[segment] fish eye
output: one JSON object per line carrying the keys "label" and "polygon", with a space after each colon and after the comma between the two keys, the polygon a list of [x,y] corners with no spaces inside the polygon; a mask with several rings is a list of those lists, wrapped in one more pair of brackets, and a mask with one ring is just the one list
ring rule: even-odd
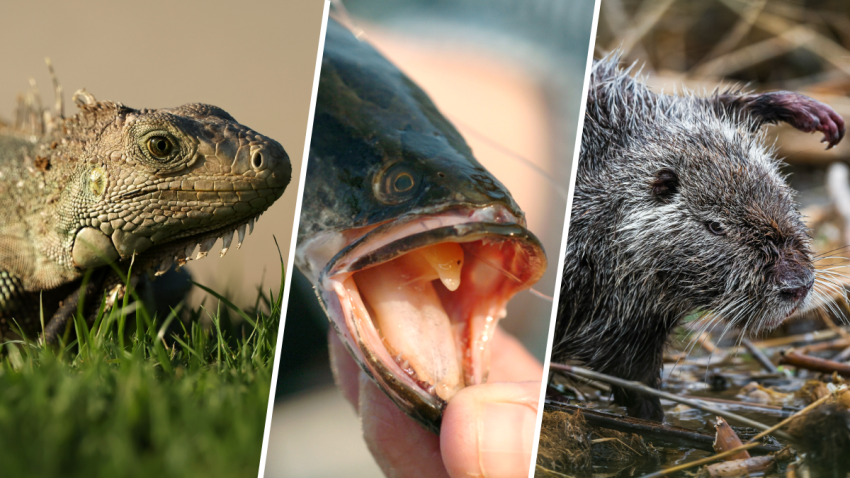
{"label": "fish eye", "polygon": [[705,223],[706,227],[711,234],[721,236],[726,234],[725,230],[719,222],[714,221],[710,221]]}
{"label": "fish eye", "polygon": [[413,188],[414,184],[413,178],[408,172],[403,172],[398,174],[393,181],[393,185],[394,189],[398,192],[404,192],[409,190]]}
{"label": "fish eye", "polygon": [[148,139],[147,144],[148,150],[155,158],[164,159],[170,155],[173,149],[173,144],[169,139],[163,136],[153,136]]}
{"label": "fish eye", "polygon": [[417,171],[408,164],[402,161],[386,166],[383,171],[378,174],[375,184],[375,192],[378,199],[385,204],[399,204],[413,197],[420,190],[421,178]]}

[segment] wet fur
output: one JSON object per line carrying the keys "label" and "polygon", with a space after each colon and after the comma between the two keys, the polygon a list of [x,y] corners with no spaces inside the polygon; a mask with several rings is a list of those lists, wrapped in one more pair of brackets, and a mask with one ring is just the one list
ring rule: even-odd
{"label": "wet fur", "polygon": [[[630,69],[620,69],[615,56],[596,62],[592,73],[571,217],[553,353],[554,362],[581,364],[595,370],[659,387],[663,349],[673,328],[686,315],[698,310],[706,313],[702,325],[706,327],[720,320],[755,331],[776,326],[795,310],[812,306],[821,298],[815,291],[792,303],[786,292],[815,280],[811,240],[771,148],[765,146],[762,125],[785,120],[803,131],[823,131],[830,146],[843,137],[844,121],[827,106],[791,91],[752,95],[736,90],[717,92],[707,97],[658,95],[630,75]],[[626,406],[632,416],[662,421],[663,412],[657,399],[614,388],[615,402]],[[724,235],[711,233],[719,224]]]}

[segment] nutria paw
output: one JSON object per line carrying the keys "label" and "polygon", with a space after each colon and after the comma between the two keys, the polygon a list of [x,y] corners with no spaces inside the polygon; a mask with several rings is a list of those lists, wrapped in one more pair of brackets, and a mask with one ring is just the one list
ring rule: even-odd
{"label": "nutria paw", "polygon": [[820,141],[828,144],[826,150],[834,147],[843,137],[845,133],[845,127],[843,118],[829,106],[809,97],[798,93],[786,91],[774,92],[747,96],[751,99],[748,103],[752,114],[759,116],[772,123],[783,121],[804,132],[822,131],[825,137]]}

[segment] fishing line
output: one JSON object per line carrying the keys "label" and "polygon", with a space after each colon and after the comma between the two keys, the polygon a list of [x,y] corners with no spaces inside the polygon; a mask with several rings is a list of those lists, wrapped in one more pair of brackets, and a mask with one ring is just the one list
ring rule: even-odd
{"label": "fishing line", "polygon": [[549,302],[553,302],[553,297],[543,293],[533,288],[528,289],[528,291],[533,295]]}
{"label": "fishing line", "polygon": [[342,0],[331,0],[331,4],[335,11],[335,17],[340,23],[349,28],[354,36],[359,40],[365,39],[366,35],[364,30],[356,24],[350,15]]}
{"label": "fishing line", "polygon": [[464,250],[464,252],[474,257],[482,262],[487,265],[497,270],[509,278],[518,283],[522,283],[522,280],[503,268],[480,256],[470,251]]}
{"label": "fishing line", "polygon": [[[503,145],[468,124],[461,121],[456,117],[446,114],[451,121],[472,135],[483,141],[495,149],[501,152],[508,157],[524,165],[539,175],[545,181],[553,187],[560,197],[566,201],[568,200],[568,190],[553,179],[549,173],[528,159]],[[355,23],[344,4],[343,0],[331,0],[331,4],[334,8],[338,20],[343,24],[349,27],[356,38],[361,39],[367,38],[364,30]]]}
{"label": "fishing line", "polygon": [[496,141],[492,139],[487,135],[479,131],[468,124],[451,115],[445,114],[454,124],[459,126],[472,136],[476,137],[502,153],[508,157],[524,165],[535,172],[555,189],[559,196],[566,201],[568,200],[568,190],[554,180],[550,174],[528,159]]}
{"label": "fishing line", "polygon": [[[480,256],[473,253],[469,251],[464,251],[479,260],[483,263],[495,269],[518,283],[522,282],[520,279],[503,268]],[[543,293],[533,288],[528,288],[528,292],[537,297],[545,300],[549,302],[553,302],[553,297]]]}

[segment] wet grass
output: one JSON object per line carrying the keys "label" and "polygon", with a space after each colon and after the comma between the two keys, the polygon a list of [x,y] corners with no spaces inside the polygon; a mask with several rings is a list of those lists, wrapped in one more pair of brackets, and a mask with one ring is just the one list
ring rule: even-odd
{"label": "wet grass", "polygon": [[152,317],[134,293],[107,311],[102,302],[96,321],[90,328],[78,313],[68,336],[74,340],[59,346],[45,346],[30,340],[3,343],[0,352],[0,476],[80,477],[105,476],[206,477],[257,476],[280,313],[282,291],[258,294],[255,310],[245,312],[201,285],[212,297],[204,302],[217,304],[212,310],[203,306],[191,311],[172,310],[168,317]]}

